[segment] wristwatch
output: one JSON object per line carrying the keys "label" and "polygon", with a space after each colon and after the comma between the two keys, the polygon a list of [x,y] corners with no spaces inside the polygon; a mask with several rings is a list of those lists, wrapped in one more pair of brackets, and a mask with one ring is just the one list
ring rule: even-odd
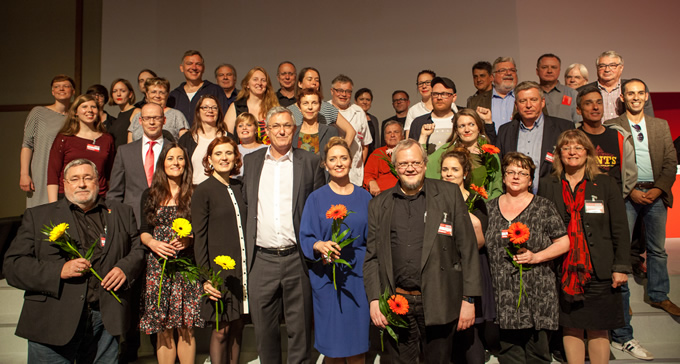
{"label": "wristwatch", "polygon": [[463,296],[463,301],[465,301],[469,303],[474,304],[475,302],[475,301],[474,297]]}

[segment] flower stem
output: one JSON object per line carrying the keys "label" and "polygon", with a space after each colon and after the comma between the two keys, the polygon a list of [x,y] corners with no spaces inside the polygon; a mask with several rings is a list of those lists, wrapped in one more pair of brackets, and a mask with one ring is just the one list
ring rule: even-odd
{"label": "flower stem", "polygon": [[520,305],[523,288],[523,264],[520,264],[520,282],[519,293],[519,297],[517,307],[518,309]]}
{"label": "flower stem", "polygon": [[161,291],[163,282],[163,278],[166,265],[167,261],[167,258],[165,258],[164,261],[162,268],[162,271],[160,277],[159,288],[158,297],[157,306],[160,307]]}

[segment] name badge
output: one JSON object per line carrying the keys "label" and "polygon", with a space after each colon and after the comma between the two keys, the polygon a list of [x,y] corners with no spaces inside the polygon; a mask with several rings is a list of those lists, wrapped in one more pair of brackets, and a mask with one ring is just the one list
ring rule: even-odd
{"label": "name badge", "polygon": [[92,144],[87,144],[87,150],[88,150],[96,152],[100,152],[100,146]]}
{"label": "name badge", "polygon": [[502,230],[501,233],[501,238],[504,239],[508,238],[508,230]]}
{"label": "name badge", "polygon": [[450,236],[452,236],[452,224],[440,223],[438,231],[438,234]]}
{"label": "name badge", "polygon": [[553,154],[551,152],[547,152],[545,159],[547,161],[552,163],[554,158]]}
{"label": "name badge", "polygon": [[570,106],[572,102],[572,97],[565,95],[564,95],[562,99],[562,105],[565,105]]}
{"label": "name badge", "polygon": [[585,211],[586,213],[599,214],[603,214],[605,213],[605,209],[604,204],[602,200],[594,200],[590,201],[585,201]]}
{"label": "name badge", "polygon": [[104,235],[100,235],[100,245],[102,248],[105,247],[106,243],[106,237]]}

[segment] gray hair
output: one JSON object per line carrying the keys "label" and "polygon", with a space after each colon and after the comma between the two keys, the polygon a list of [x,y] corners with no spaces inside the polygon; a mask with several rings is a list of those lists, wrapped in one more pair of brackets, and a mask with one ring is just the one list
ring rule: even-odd
{"label": "gray hair", "polygon": [[293,121],[295,121],[295,120],[291,111],[285,107],[281,106],[275,106],[268,111],[266,115],[266,125],[269,126],[271,118],[276,115],[284,113],[286,113],[290,116]]}
{"label": "gray hair", "polygon": [[426,152],[422,145],[416,141],[410,138],[407,138],[397,143],[393,151],[392,156],[392,163],[396,168],[397,158],[397,154],[402,150],[411,148],[413,145],[417,145],[420,151],[423,158],[423,163],[426,165],[428,161],[428,157]]}
{"label": "gray hair", "polygon": [[95,175],[95,179],[98,179],[99,176],[98,171],[96,166],[93,162],[88,159],[82,158],[78,159],[73,160],[66,165],[64,169],[64,179],[66,179],[66,175],[67,175],[70,168],[79,166],[84,165],[88,165],[92,167]]}
{"label": "gray hair", "polygon": [[583,77],[586,81],[590,78],[589,77],[588,71],[585,65],[578,63],[573,63],[567,67],[565,72],[564,75],[565,79],[569,73],[575,68],[578,68],[579,71]]}
{"label": "gray hair", "polygon": [[500,63],[507,62],[511,62],[516,69],[516,64],[515,60],[511,57],[499,57],[495,59],[492,66],[492,71],[495,72],[496,70],[497,65]]}
{"label": "gray hair", "polygon": [[514,90],[515,97],[518,97],[517,96],[519,92],[531,89],[537,89],[541,98],[543,99],[545,98],[543,90],[540,87],[536,82],[530,81],[523,81],[516,86]]}
{"label": "gray hair", "polygon": [[395,124],[399,125],[403,132],[403,126],[399,121],[392,119],[387,121],[383,124],[382,128],[385,129],[389,126],[391,125],[395,125]]}
{"label": "gray hair", "polygon": [[[225,66],[230,68],[232,70],[234,77],[235,80],[237,80],[237,74],[236,70],[234,66],[228,63],[222,63],[216,67],[214,72],[216,79],[217,77],[217,73],[220,68],[225,67]],[[236,82],[235,83],[236,85]]]}
{"label": "gray hair", "polygon": [[601,53],[596,59],[596,68],[599,63],[600,59],[604,57],[609,57],[618,58],[622,66],[624,64],[624,60],[622,56],[618,53],[615,51],[611,50]]}

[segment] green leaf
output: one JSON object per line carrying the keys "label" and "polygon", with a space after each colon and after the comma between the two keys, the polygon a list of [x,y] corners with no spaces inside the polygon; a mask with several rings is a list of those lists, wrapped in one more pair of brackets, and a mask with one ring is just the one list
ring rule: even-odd
{"label": "green leaf", "polygon": [[393,329],[390,325],[386,325],[385,329],[386,329],[389,335],[397,342],[398,342],[398,335]]}
{"label": "green leaf", "polygon": [[349,229],[345,229],[345,230],[339,233],[339,235],[337,235],[337,241],[342,241],[345,237],[350,231]]}
{"label": "green leaf", "polygon": [[354,242],[358,237],[359,236],[352,238],[350,238],[345,240],[341,243],[339,245],[341,249],[350,244]]}
{"label": "green leaf", "polygon": [[332,268],[333,280],[334,288],[337,292],[336,277],[336,268],[335,264],[333,264]]}
{"label": "green leaf", "polygon": [[[352,267],[346,260],[342,259],[339,258],[339,259],[334,260],[334,263],[338,263],[343,264],[347,266],[351,269],[352,269]],[[335,273],[335,264],[334,266],[334,275]],[[334,277],[335,279],[335,276]]]}
{"label": "green leaf", "polygon": [[86,260],[90,260],[93,254],[97,241],[95,241],[90,247],[86,253],[84,257]]}

